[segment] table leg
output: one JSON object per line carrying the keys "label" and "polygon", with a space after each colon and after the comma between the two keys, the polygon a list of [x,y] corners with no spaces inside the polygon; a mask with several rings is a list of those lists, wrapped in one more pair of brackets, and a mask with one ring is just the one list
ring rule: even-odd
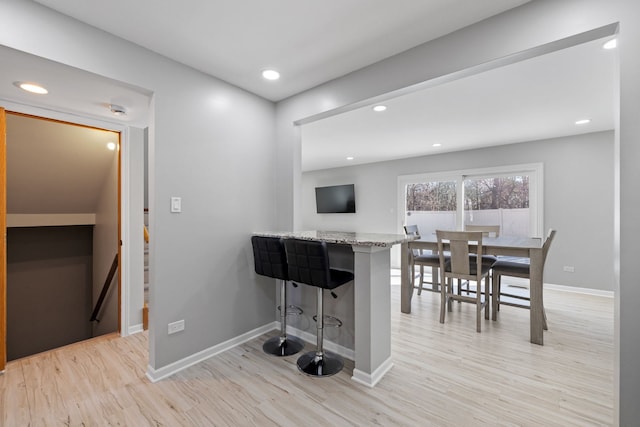
{"label": "table leg", "polygon": [[391,359],[391,323],[390,248],[354,245],[354,341],[355,364],[352,379],[357,382],[372,387],[376,384],[393,365]]}
{"label": "table leg", "polygon": [[543,258],[542,249],[530,249],[530,341],[535,344],[543,345],[544,310],[543,307]]}

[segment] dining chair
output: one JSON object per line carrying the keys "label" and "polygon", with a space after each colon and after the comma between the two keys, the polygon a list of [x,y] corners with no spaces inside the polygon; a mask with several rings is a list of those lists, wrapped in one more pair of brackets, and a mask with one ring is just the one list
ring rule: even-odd
{"label": "dining chair", "polygon": [[[445,322],[445,305],[448,311],[452,311],[451,304],[452,300],[476,304],[476,331],[481,333],[481,313],[484,308],[485,319],[489,319],[489,273],[491,266],[477,261],[482,259],[483,245],[482,246],[483,232],[478,232],[436,230],[437,241],[440,258],[440,268],[442,280],[441,297],[440,324]],[[477,291],[474,296],[462,295],[454,292],[453,285],[453,279],[477,282]],[[450,253],[449,261],[444,257],[444,252],[447,246]],[[482,279],[485,279],[484,296],[482,290]]]}
{"label": "dining chair", "polygon": [[[465,231],[479,231],[483,233],[483,237],[496,237],[496,238],[500,236],[500,225],[479,225],[465,224]],[[497,256],[484,254],[482,258],[483,263],[488,264],[492,264],[498,260]]]}
{"label": "dining chair", "polygon": [[[507,276],[530,279],[530,264],[527,262],[517,262],[504,260],[500,260],[493,264],[492,271],[493,276],[492,281],[492,319],[496,320],[500,305],[506,305],[530,309],[530,294],[520,295],[503,291],[501,285],[501,280],[502,276]],[[550,246],[556,234],[556,230],[550,229],[543,244],[542,250],[543,262],[542,266],[543,272]],[[548,330],[545,310],[543,304],[543,329]],[[528,301],[529,303],[525,302],[521,303],[510,300],[502,300],[502,297],[524,301]]]}
{"label": "dining chair", "polygon": [[[500,236],[500,225],[485,225],[465,224],[465,231],[478,231],[483,233],[483,237],[496,237],[496,238]],[[491,265],[498,261],[498,257],[493,255],[484,254],[482,257],[483,264]],[[467,294],[476,292],[470,288],[469,283],[466,281],[466,288],[464,289]],[[458,293],[461,293],[463,286],[458,286]],[[471,257],[475,256],[472,253]]]}
{"label": "dining chair", "polygon": [[[422,290],[425,289],[422,284],[426,283],[431,285],[431,289],[426,289],[432,291],[439,291],[439,275],[438,270],[440,267],[439,255],[429,251],[424,251],[421,249],[413,249],[409,255],[410,257],[409,262],[411,274],[411,283],[414,289],[418,288],[418,295],[421,295]],[[420,236],[419,230],[417,225],[405,225],[404,228],[406,236],[415,236],[419,238]],[[432,278],[430,282],[424,280],[424,267],[432,268]],[[418,286],[415,285],[415,279],[416,275],[415,270],[416,265],[420,267],[419,272],[420,281]]]}

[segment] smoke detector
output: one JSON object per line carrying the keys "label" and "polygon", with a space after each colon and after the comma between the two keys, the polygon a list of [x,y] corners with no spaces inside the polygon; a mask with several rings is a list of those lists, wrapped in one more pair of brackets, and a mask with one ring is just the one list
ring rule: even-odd
{"label": "smoke detector", "polygon": [[127,113],[125,108],[121,106],[113,104],[110,104],[109,107],[110,111],[116,116],[125,116]]}

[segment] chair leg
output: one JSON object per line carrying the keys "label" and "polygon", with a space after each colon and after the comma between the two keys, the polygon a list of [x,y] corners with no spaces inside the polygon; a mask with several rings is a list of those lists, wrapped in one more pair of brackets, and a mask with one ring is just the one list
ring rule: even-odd
{"label": "chair leg", "polygon": [[317,287],[317,318],[316,322],[317,336],[317,346],[316,350],[304,354],[298,358],[297,363],[298,369],[302,372],[310,376],[322,377],[334,375],[342,370],[343,366],[342,356],[323,350],[323,343],[324,315],[323,304],[323,297],[324,295],[323,288]]}
{"label": "chair leg", "polygon": [[435,267],[432,267],[432,287],[433,291],[437,292],[440,291],[440,285],[439,268]]}
{"label": "chair leg", "polygon": [[[546,312],[544,308],[544,302],[542,305],[543,330],[548,330]],[[542,295],[542,303],[544,300],[544,295]],[[542,292],[544,292],[544,285],[542,288]]]}
{"label": "chair leg", "polygon": [[484,316],[487,320],[489,319],[490,301],[490,280],[488,275],[484,280],[485,284],[484,290],[485,294],[485,298],[483,306],[485,314]]}
{"label": "chair leg", "polygon": [[500,275],[494,272],[491,281],[491,294],[492,292],[491,301],[491,320],[498,320],[498,298],[500,291],[499,292]]}
{"label": "chair leg", "polygon": [[286,329],[287,305],[287,289],[285,280],[281,280],[280,299],[280,318],[281,328],[279,336],[268,339],[263,345],[263,351],[268,354],[281,357],[295,354],[301,351],[304,346],[304,342],[296,337],[291,337],[287,336]]}
{"label": "chair leg", "polygon": [[422,265],[420,265],[420,278],[418,291],[418,295],[421,295],[422,289],[423,291],[424,275],[424,266]]}
{"label": "chair leg", "polygon": [[440,292],[441,296],[440,317],[440,323],[444,323],[445,317],[445,307],[447,303],[447,279],[443,278],[441,285]]}
{"label": "chair leg", "polygon": [[482,304],[482,283],[481,281],[476,283],[476,321],[477,325],[476,329],[479,334],[481,331],[481,323],[483,305]]}

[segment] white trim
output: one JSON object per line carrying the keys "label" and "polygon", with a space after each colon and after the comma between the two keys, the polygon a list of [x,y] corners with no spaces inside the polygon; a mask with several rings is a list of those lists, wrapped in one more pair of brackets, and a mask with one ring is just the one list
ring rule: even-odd
{"label": "white trim", "polygon": [[[354,350],[337,344],[329,340],[325,339],[323,341],[323,347],[327,350],[337,354],[347,359],[351,360],[355,360],[355,354]],[[317,341],[317,336],[311,333],[297,329],[288,325],[287,329],[287,333],[292,335],[305,341],[311,344],[316,345]],[[278,329],[280,328],[278,321]]]}
{"label": "white trim", "polygon": [[208,348],[158,369],[154,369],[151,365],[148,365],[146,375],[149,380],[154,383],[177,373],[187,368],[212,357],[258,337],[263,334],[277,328],[277,323],[273,322],[221,343]]}
{"label": "white trim", "polygon": [[142,322],[141,324],[132,325],[128,328],[127,333],[127,335],[131,335],[143,332],[144,331]]}
{"label": "white trim", "polygon": [[353,370],[353,375],[351,379],[356,382],[363,385],[373,388],[384,376],[393,366],[393,363],[391,357],[387,358],[373,373],[369,374],[363,371],[356,369]]}
{"label": "white trim", "polygon": [[589,288],[577,287],[562,285],[544,283],[544,287],[548,290],[558,291],[588,295],[604,297],[610,298],[614,298],[616,292],[612,291],[602,290]]}
{"label": "white trim", "polygon": [[[546,290],[550,290],[573,293],[586,295],[599,296],[613,298],[615,292],[604,290],[563,285],[544,283],[544,287]],[[503,286],[512,286],[518,288],[530,289],[529,279],[510,276],[505,276],[503,280],[507,279],[509,283],[503,283]]]}

